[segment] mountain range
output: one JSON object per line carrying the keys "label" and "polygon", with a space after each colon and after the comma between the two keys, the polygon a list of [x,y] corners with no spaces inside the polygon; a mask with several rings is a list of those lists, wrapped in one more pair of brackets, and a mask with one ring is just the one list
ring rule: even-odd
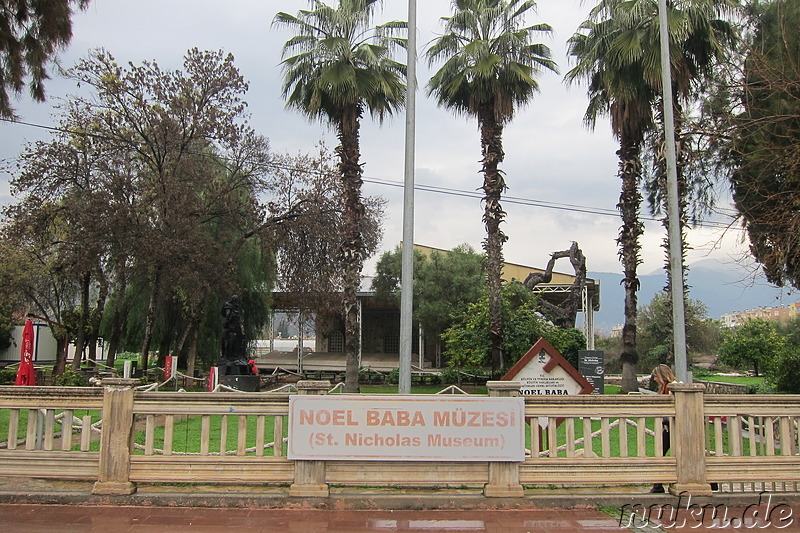
{"label": "mountain range", "polygon": [[[718,319],[724,314],[762,307],[777,307],[800,301],[800,295],[795,291],[779,288],[768,283],[761,272],[752,266],[743,266],[737,263],[729,264],[712,259],[705,259],[689,265],[687,283],[689,287],[689,299],[700,301],[706,306],[709,318]],[[624,323],[622,274],[601,272],[589,272],[588,277],[600,281],[600,311],[596,312],[594,317],[596,332],[609,335],[612,327]],[[647,275],[639,275],[641,285],[638,295],[639,308],[649,304],[655,294],[662,290],[666,284],[666,274],[662,269]]]}

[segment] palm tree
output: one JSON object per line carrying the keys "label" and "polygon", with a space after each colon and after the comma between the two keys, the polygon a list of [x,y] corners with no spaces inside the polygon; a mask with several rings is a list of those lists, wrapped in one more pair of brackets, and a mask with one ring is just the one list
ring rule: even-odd
{"label": "palm tree", "polygon": [[[682,238],[681,258],[686,248],[685,233],[687,222],[688,189],[681,141],[684,104],[690,102],[711,74],[714,66],[725,57],[735,41],[734,26],[723,17],[734,12],[740,0],[673,0],[668,3],[669,48],[675,111],[676,145],[678,149],[678,174],[680,225]],[[607,46],[593,53],[603,60],[624,69],[630,69],[631,81],[639,80],[639,94],[629,95],[633,98],[646,98],[656,105],[657,122],[661,125],[661,140],[663,144],[663,118],[658,103],[662,90],[658,12],[658,0],[600,0],[590,14],[590,20],[584,26],[597,34],[597,46]],[[666,197],[665,193],[650,196],[651,202],[664,202]],[[659,169],[659,181],[665,182],[665,168],[662,162]],[[668,288],[672,285],[669,264],[667,264]],[[600,40],[600,31],[607,35]],[[626,301],[626,313],[630,302]],[[665,217],[664,225],[669,224]],[[629,280],[626,272],[626,285]]]}
{"label": "palm tree", "polygon": [[612,17],[596,22],[590,19],[583,23],[576,34],[569,41],[569,52],[577,65],[567,73],[566,80],[570,83],[580,80],[588,81],[589,104],[583,122],[593,129],[599,115],[610,115],[613,134],[619,142],[619,174],[622,184],[618,206],[621,216],[622,224],[617,242],[624,275],[625,300],[624,307],[625,321],[622,334],[623,392],[637,391],[638,387],[636,372],[638,357],[636,342],[637,293],[639,286],[637,268],[640,263],[640,238],[643,232],[643,225],[639,218],[639,210],[642,199],[640,185],[642,173],[641,150],[646,132],[653,127],[652,107],[656,94],[648,84],[642,83],[643,64],[625,61],[626,31],[619,26],[617,18]]}
{"label": "palm tree", "polygon": [[407,27],[404,22],[393,22],[373,27],[371,20],[380,0],[340,0],[336,9],[318,0],[311,0],[312,10],[300,10],[296,16],[281,12],[275,16],[274,23],[291,28],[296,34],[284,44],[282,53],[284,74],[283,95],[289,107],[293,107],[313,120],[325,121],[336,129],[340,145],[335,149],[339,159],[339,170],[345,192],[344,229],[340,253],[343,264],[343,314],[345,326],[346,388],[347,392],[358,392],[358,356],[360,349],[360,326],[356,297],[366,252],[362,231],[365,210],[361,196],[362,174],[359,137],[360,121],[365,109],[381,121],[405,105],[405,66],[391,57],[397,46],[405,46],[405,40],[393,34]]}
{"label": "palm tree", "polygon": [[453,0],[453,16],[444,18],[446,33],[435,40],[427,53],[429,64],[444,59],[444,63],[429,81],[428,93],[435,95],[438,105],[477,118],[481,134],[484,205],[483,221],[486,229],[484,244],[487,260],[487,283],[489,296],[490,334],[492,341],[492,368],[497,369],[504,367],[502,347],[503,335],[501,289],[502,247],[507,238],[500,227],[505,215],[499,201],[507,186],[499,166],[504,158],[502,143],[503,127],[512,119],[517,108],[528,103],[539,87],[535,76],[544,69],[558,71],[547,46],[531,42],[535,35],[553,31],[548,24],[525,25],[524,15],[535,8],[535,2],[528,0]]}

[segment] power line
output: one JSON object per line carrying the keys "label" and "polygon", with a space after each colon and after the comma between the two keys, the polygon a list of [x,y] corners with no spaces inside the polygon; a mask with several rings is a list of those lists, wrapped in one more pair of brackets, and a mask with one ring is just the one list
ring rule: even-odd
{"label": "power line", "polygon": [[[583,213],[601,216],[619,217],[618,211],[604,208],[562,203],[504,195],[502,198],[503,202],[541,208]],[[478,192],[421,184],[415,184],[415,190],[460,197],[467,197],[481,200],[484,196]],[[739,228],[731,228],[731,225],[721,221],[709,221],[698,222],[694,227],[705,227],[721,229],[741,229]],[[363,181],[382,185],[402,188],[403,184],[398,181],[381,178],[373,178],[363,178]],[[660,218],[639,215],[639,219],[648,221],[661,222]]]}
{"label": "power line", "polygon": [[[502,202],[539,208],[618,218],[619,212],[615,209],[564,203],[513,196],[503,195]],[[456,197],[462,197],[483,200],[483,195],[479,192],[419,183],[415,183],[414,190]],[[0,118],[3,121],[51,131],[91,137],[106,140],[112,140],[111,138],[101,135],[58,127],[39,124],[8,118]],[[364,182],[403,189],[404,185],[401,181],[375,177],[361,177]],[[709,221],[698,222],[694,227],[718,229],[742,229],[721,221]],[[273,168],[311,174],[325,172],[274,163],[266,164]],[[640,220],[655,222],[662,222],[661,218],[639,215]],[[215,155],[221,159],[229,159],[223,156]]]}

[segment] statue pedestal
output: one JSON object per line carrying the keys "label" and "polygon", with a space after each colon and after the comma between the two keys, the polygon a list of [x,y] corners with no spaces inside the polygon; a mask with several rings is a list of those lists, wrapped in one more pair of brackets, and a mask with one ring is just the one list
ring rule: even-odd
{"label": "statue pedestal", "polygon": [[219,377],[219,384],[227,386],[241,391],[250,392],[260,392],[260,380],[259,376],[249,374],[251,375],[227,375]]}
{"label": "statue pedestal", "polygon": [[242,391],[251,392],[260,392],[260,380],[259,376],[253,374],[249,365],[246,361],[238,361],[219,361],[218,368],[219,375],[218,382],[223,385]]}

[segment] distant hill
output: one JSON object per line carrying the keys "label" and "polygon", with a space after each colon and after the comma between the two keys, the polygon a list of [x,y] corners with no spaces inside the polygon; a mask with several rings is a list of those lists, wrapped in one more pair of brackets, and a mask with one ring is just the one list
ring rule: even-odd
{"label": "distant hill", "polygon": [[[800,294],[772,286],[761,276],[755,280],[745,267],[735,264],[725,264],[712,258],[690,264],[688,279],[690,298],[705,303],[710,318],[718,319],[724,314],[761,307],[770,307],[784,305],[800,300]],[[622,274],[590,272],[587,276],[600,281],[601,310],[595,314],[595,328],[598,333],[610,333],[612,327],[624,322],[624,292],[621,282]],[[639,276],[641,287],[638,293],[639,307],[649,304],[655,294],[663,289],[666,284],[666,274],[662,271],[657,271],[651,274]]]}

